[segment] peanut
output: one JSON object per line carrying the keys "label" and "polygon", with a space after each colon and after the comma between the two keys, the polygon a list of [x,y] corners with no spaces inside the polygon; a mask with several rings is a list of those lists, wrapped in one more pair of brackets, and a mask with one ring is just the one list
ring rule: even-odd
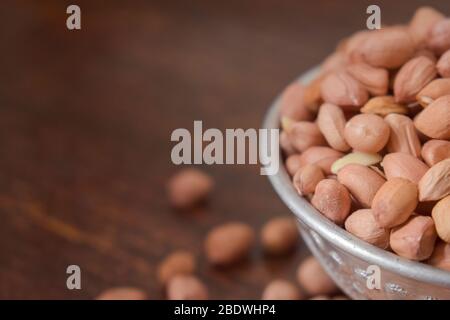
{"label": "peanut", "polygon": [[435,62],[426,57],[421,56],[412,59],[402,66],[397,75],[394,81],[394,93],[396,102],[405,103],[414,102],[417,94],[429,83],[436,77],[437,73]]}
{"label": "peanut", "polygon": [[325,145],[326,144],[325,140],[316,123],[304,121],[299,121],[301,122],[296,122],[291,125],[288,134],[291,145],[298,151],[302,152],[309,148],[308,147]]}
{"label": "peanut", "polygon": [[142,290],[138,288],[130,287],[114,287],[116,288],[111,288],[104,291],[95,299],[99,300],[147,300],[147,294]]}
{"label": "peanut", "polygon": [[450,79],[444,79],[440,78],[432,81],[427,85],[417,94],[416,98],[419,103],[425,108],[426,107],[437,99],[441,97],[446,95],[450,95]]}
{"label": "peanut", "polygon": [[165,258],[159,265],[157,271],[157,275],[158,281],[162,284],[166,284],[170,279],[176,275],[181,274],[191,274],[195,272],[196,266],[196,262],[195,258],[193,254],[187,251],[183,250],[179,250],[174,252]]}
{"label": "peanut", "polygon": [[337,287],[333,281],[328,275],[317,260],[317,259],[313,257],[309,257],[304,260],[299,266],[297,270],[297,280],[300,285],[305,291],[308,295],[312,296],[325,295],[331,295],[337,291]]}
{"label": "peanut", "polygon": [[379,116],[372,114],[359,114],[350,119],[345,126],[345,138],[348,144],[355,150],[370,153],[375,153],[381,150],[386,144],[388,142],[390,131],[389,127],[385,121]]}
{"label": "peanut", "polygon": [[433,26],[428,37],[427,46],[438,56],[442,55],[446,51],[450,49],[450,39],[449,35],[450,31],[450,19],[448,18],[439,21]]}
{"label": "peanut", "polygon": [[450,244],[450,196],[446,196],[446,197],[439,201],[435,206],[432,211],[432,217],[436,226],[437,233],[442,240]]}
{"label": "peanut", "polygon": [[331,73],[321,82],[321,94],[325,102],[345,107],[350,110],[358,110],[368,99],[368,91],[356,80],[347,73],[343,71]]}
{"label": "peanut", "polygon": [[281,217],[272,219],[266,223],[263,227],[261,231],[261,242],[265,252],[271,255],[283,255],[292,251],[295,247],[299,239],[299,234],[297,225],[295,219],[288,217]]}
{"label": "peanut", "polygon": [[335,223],[340,225],[344,222],[349,213],[351,205],[351,200],[348,190],[340,183],[333,179],[324,179],[318,183],[315,192],[311,201],[312,205],[320,212]]}
{"label": "peanut", "polygon": [[446,159],[439,162],[430,168],[424,175],[419,182],[418,186],[419,188],[419,200],[422,201],[440,200],[450,194],[450,159]]}
{"label": "peanut", "polygon": [[450,158],[450,141],[440,140],[430,140],[424,144],[421,153],[422,157],[429,166],[432,166],[441,161]]}
{"label": "peanut", "polygon": [[170,202],[174,207],[182,209],[191,207],[205,200],[212,190],[214,185],[212,178],[198,169],[191,168],[189,169],[184,169],[180,171],[171,178],[168,184],[168,195]]}
{"label": "peanut", "polygon": [[321,180],[325,179],[322,169],[318,166],[314,164],[308,164],[303,167],[294,175],[293,182],[294,186],[299,194],[302,195],[312,194],[314,192],[317,185]]}
{"label": "peanut", "polygon": [[435,241],[437,236],[435,226],[433,221],[430,217],[414,215],[403,224],[393,229],[390,236],[390,245],[393,251],[400,256],[413,260],[421,261],[429,258],[433,252]]}
{"label": "peanut", "polygon": [[418,201],[418,193],[416,185],[408,180],[401,178],[394,178],[385,182],[377,192],[372,202],[372,211],[375,219],[380,227],[387,228],[392,228],[405,222],[413,212],[417,205]]}
{"label": "peanut", "polygon": [[370,207],[373,199],[376,193],[385,182],[385,179],[371,169],[365,166],[357,164],[349,164],[342,168],[338,173],[337,177],[339,182],[347,188],[351,194],[360,204],[366,208]]}
{"label": "peanut", "polygon": [[401,152],[410,154],[415,157],[419,157],[421,149],[421,144],[412,120],[408,117],[403,115],[395,114],[390,114],[383,119],[389,125],[390,129],[390,133],[389,140],[387,145],[387,149],[389,153],[397,152]]}
{"label": "peanut", "polygon": [[280,115],[293,121],[307,121],[312,119],[313,115],[306,106],[304,101],[305,89],[303,85],[299,83],[295,82],[288,86],[282,94],[279,101]]}
{"label": "peanut", "polygon": [[450,50],[447,50],[440,58],[437,64],[437,69],[439,74],[444,78],[450,78]]}
{"label": "peanut", "polygon": [[435,139],[450,140],[450,95],[446,95],[439,98],[429,105],[421,112],[415,117],[414,123],[417,129],[424,134],[429,137]]}
{"label": "peanut", "polygon": [[262,300],[301,300],[302,296],[299,290],[295,285],[290,282],[285,280],[277,279],[270,282],[264,290],[262,296]]}
{"label": "peanut", "polygon": [[386,155],[383,160],[381,164],[383,166],[384,172],[388,180],[397,177],[407,179],[417,184],[429,168],[427,165],[417,158],[409,154],[405,153],[397,152],[399,153],[391,153]]}
{"label": "peanut", "polygon": [[378,154],[374,153],[373,154],[361,152],[353,152],[355,153],[350,153],[341,158],[337,160],[332,164],[331,171],[332,173],[336,174],[345,166],[349,164],[358,164],[366,166],[370,166],[375,164],[381,161],[382,157]]}
{"label": "peanut", "polygon": [[341,151],[348,151],[350,147],[345,140],[344,135],[344,130],[346,122],[345,116],[343,110],[337,106],[330,103],[325,103],[320,107],[317,119],[317,124],[321,132],[330,146],[335,149]]}
{"label": "peanut", "polygon": [[285,165],[288,172],[291,176],[295,175],[295,173],[299,170],[302,165],[301,155],[299,154],[295,154],[288,156],[285,162]]}
{"label": "peanut", "polygon": [[390,233],[389,229],[381,228],[374,219],[372,211],[369,209],[361,209],[354,212],[349,216],[345,222],[345,229],[352,234],[361,239],[367,242],[383,249],[388,248],[389,244]]}
{"label": "peanut", "polygon": [[170,300],[204,300],[208,299],[208,291],[205,285],[197,278],[191,275],[177,275],[170,280],[167,286],[167,298]]}
{"label": "peanut", "polygon": [[248,255],[250,250],[253,245],[255,236],[252,228],[245,224],[237,222],[232,222],[213,228],[207,235],[204,246],[207,259],[211,264],[219,266],[226,266],[235,263],[244,258]]}
{"label": "peanut", "polygon": [[427,261],[427,263],[438,268],[445,270],[450,271],[450,244],[442,241],[437,241],[437,243],[433,252],[431,256]]}

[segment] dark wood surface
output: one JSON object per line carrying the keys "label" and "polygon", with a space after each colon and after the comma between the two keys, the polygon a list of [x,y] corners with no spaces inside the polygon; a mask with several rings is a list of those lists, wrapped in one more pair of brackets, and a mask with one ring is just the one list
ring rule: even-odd
{"label": "dark wood surface", "polygon": [[[170,250],[181,248],[193,250],[199,257],[201,278],[208,284],[212,298],[259,298],[264,285],[274,277],[294,278],[295,267],[307,252],[303,247],[292,257],[277,260],[264,258],[258,246],[249,260],[225,272],[208,267],[201,255],[203,238],[210,227],[231,220],[243,220],[258,229],[268,218],[289,213],[255,166],[217,166],[203,168],[215,178],[217,186],[207,206],[190,214],[171,211],[166,200],[164,186],[169,176],[178,169],[170,162],[170,133],[177,127],[193,128],[193,120],[203,120],[205,127],[226,128],[258,128],[266,108],[285,85],[307,68],[320,62],[342,37],[365,26],[365,9],[371,1],[202,1],[190,6],[186,2],[146,1],[76,1],[82,8],[82,31],[68,31],[65,26],[67,1],[2,1],[0,12],[0,220],[0,298],[74,299],[95,297],[102,289],[119,285],[137,286],[146,290],[151,298],[163,298],[162,293],[155,280],[155,265]],[[377,1],[381,5],[383,23],[406,22],[421,1]],[[65,269],[70,264],[78,264],[82,270],[82,290],[67,291]],[[426,1],[449,13],[449,1]]]}

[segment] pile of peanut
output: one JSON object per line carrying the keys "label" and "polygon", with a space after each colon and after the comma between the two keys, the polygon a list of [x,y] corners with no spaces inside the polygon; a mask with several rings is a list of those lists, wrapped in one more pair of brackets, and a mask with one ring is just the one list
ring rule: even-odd
{"label": "pile of peanut", "polygon": [[334,53],[325,60],[317,77],[306,86],[295,82],[286,88],[279,101],[282,132],[280,136],[280,144],[286,156],[285,166],[293,178],[293,184],[300,195],[308,199],[315,208],[326,217],[360,239],[411,260],[422,261],[439,268],[450,270],[450,19],[429,6],[418,9],[409,24],[384,27],[379,30],[358,32],[341,42]]}

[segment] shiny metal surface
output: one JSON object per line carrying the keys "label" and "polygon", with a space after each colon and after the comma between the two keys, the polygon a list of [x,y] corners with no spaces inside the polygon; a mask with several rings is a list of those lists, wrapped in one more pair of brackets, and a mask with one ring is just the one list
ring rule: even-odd
{"label": "shiny metal surface", "polygon": [[[276,175],[268,176],[275,190],[287,206],[297,218],[302,236],[312,252],[319,260],[330,275],[347,295],[355,299],[450,299],[450,273],[427,265],[402,258],[394,254],[371,245],[353,236],[321,215],[308,201],[299,196],[293,187],[290,178],[283,165],[280,165],[280,170]],[[381,269],[381,289],[369,289],[367,285],[367,267],[374,264]],[[265,128],[279,128],[279,118],[276,100],[267,112],[263,126]],[[318,70],[316,68],[309,71],[299,78],[299,82],[306,83],[312,79]],[[280,164],[284,163],[280,159]]]}

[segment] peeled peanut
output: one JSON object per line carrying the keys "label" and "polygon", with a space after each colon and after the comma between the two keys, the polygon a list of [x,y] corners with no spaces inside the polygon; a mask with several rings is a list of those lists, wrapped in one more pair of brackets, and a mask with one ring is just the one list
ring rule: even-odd
{"label": "peeled peanut", "polygon": [[362,205],[367,208],[371,206],[374,197],[376,193],[386,180],[373,170],[365,166],[357,164],[349,164],[342,168],[338,173],[337,177],[339,182],[345,186],[356,200]]}
{"label": "peeled peanut", "polygon": [[437,235],[434,223],[431,218],[426,216],[414,215],[403,224],[393,229],[390,236],[390,245],[393,251],[400,256],[412,260],[421,261],[430,257],[433,251]]}
{"label": "peeled peanut", "polygon": [[389,241],[390,233],[389,229],[381,228],[374,219],[372,211],[369,209],[361,209],[354,212],[349,216],[345,222],[345,229],[352,234],[361,239],[380,248],[385,249],[389,247]]}
{"label": "peeled peanut", "polygon": [[396,113],[397,114],[407,114],[409,110],[407,106],[403,104],[396,103],[394,96],[377,96],[370,99],[360,110],[361,113],[371,114],[375,114],[384,117],[390,114]]}
{"label": "peeled peanut", "polygon": [[418,186],[419,188],[419,201],[426,201],[439,200],[450,194],[450,159],[446,159],[439,162],[430,168],[421,179]]}
{"label": "peeled peanut", "polygon": [[421,153],[422,157],[429,166],[432,166],[439,162],[448,158],[450,158],[450,141],[440,140],[430,140],[423,145]]}
{"label": "peeled peanut", "polygon": [[429,34],[436,23],[446,18],[443,14],[431,7],[425,6],[417,9],[409,25],[410,34],[414,41],[416,45],[420,46],[426,43]]}
{"label": "peeled peanut", "polygon": [[194,276],[190,275],[177,275],[171,279],[168,283],[167,288],[167,296],[168,300],[204,300],[208,299],[208,291],[206,287],[199,279]]}
{"label": "peeled peanut", "polygon": [[370,166],[379,162],[383,159],[379,154],[375,153],[354,152],[348,154],[337,160],[332,164],[331,171],[332,173],[336,174],[345,166],[351,164],[358,164],[366,166]]}
{"label": "peeled peanut", "polygon": [[212,264],[220,266],[232,264],[246,257],[254,243],[255,234],[252,228],[245,224],[237,222],[230,222],[232,223],[227,223],[212,229],[207,235],[204,246],[207,259]]}
{"label": "peeled peanut", "polygon": [[344,113],[341,108],[335,105],[329,103],[325,103],[320,107],[317,119],[317,124],[321,132],[330,146],[335,149],[341,151],[348,151],[350,147],[345,140],[344,135],[344,130],[346,121]]}
{"label": "peeled peanut", "polygon": [[289,139],[293,147],[297,150],[302,152],[312,146],[318,146],[325,145],[326,142],[316,123],[304,121],[292,123],[288,132]]}
{"label": "peeled peanut", "polygon": [[429,105],[421,112],[415,117],[414,122],[415,125],[418,130],[427,136],[434,139],[441,139],[446,140],[450,139],[450,95],[446,95],[439,98]]}
{"label": "peeled peanut", "polygon": [[345,71],[339,71],[337,72],[333,72],[325,77],[321,84],[321,94],[324,101],[333,104],[343,107],[349,110],[358,110],[369,98],[368,92],[361,83],[356,80]]}
{"label": "peeled peanut", "polygon": [[420,103],[422,107],[426,107],[437,99],[441,97],[446,95],[450,95],[450,79],[445,79],[439,78],[432,81],[427,85],[417,94],[416,99]]}
{"label": "peeled peanut", "polygon": [[390,129],[390,135],[387,147],[388,152],[398,152],[407,153],[412,155],[416,157],[420,157],[421,145],[420,141],[417,134],[413,121],[408,117],[403,115],[395,114],[389,114],[383,120],[389,125]]}
{"label": "peeled peanut", "polygon": [[159,265],[157,271],[157,278],[160,283],[165,284],[174,276],[180,274],[193,274],[196,268],[196,263],[195,258],[193,254],[187,251],[183,250],[179,250],[174,252],[165,258]]}
{"label": "peeled peanut", "polygon": [[437,233],[442,240],[450,244],[450,196],[447,196],[438,202],[435,206],[432,211],[432,217],[436,226]]}
{"label": "peeled peanut", "polygon": [[277,279],[269,283],[264,290],[262,296],[262,300],[299,300],[303,298],[299,290],[295,285],[290,282],[285,280]]}
{"label": "peeled peanut", "polygon": [[323,295],[329,295],[334,293],[337,291],[337,287],[333,281],[328,275],[317,260],[317,259],[311,256],[303,261],[299,266],[297,270],[297,280],[300,285],[305,291],[308,295],[312,296]]}
{"label": "peeled peanut", "polygon": [[442,241],[437,241],[437,243],[433,252],[431,256],[427,261],[427,263],[435,267],[445,270],[450,271],[450,244]]}
{"label": "peeled peanut", "polygon": [[305,121],[313,119],[313,115],[306,106],[304,100],[305,89],[303,85],[297,82],[291,84],[285,89],[280,98],[279,102],[280,114],[282,118],[287,118],[293,121]]}
{"label": "peeled peanut", "polygon": [[168,196],[172,205],[177,208],[187,208],[193,206],[206,199],[212,190],[214,185],[212,178],[198,169],[190,168],[188,169],[183,169],[173,176],[168,183]]}
{"label": "peeled peanut", "polygon": [[340,183],[333,179],[324,179],[318,183],[315,192],[311,201],[312,205],[320,212],[333,222],[340,225],[344,222],[350,211],[351,204],[351,200],[348,190]]}
{"label": "peeled peanut", "polygon": [[269,254],[274,255],[282,255],[291,252],[296,246],[298,242],[299,238],[299,233],[297,225],[295,219],[290,217],[277,217],[279,218],[274,218],[267,222],[263,227],[261,231],[261,240],[264,251]]}
{"label": "peeled peanut", "polygon": [[450,78],[450,50],[447,50],[440,58],[437,64],[437,68],[440,75],[444,78]]}
{"label": "peeled peanut", "polygon": [[375,153],[381,150],[385,146],[388,141],[390,132],[389,126],[384,122],[383,118],[373,114],[359,114],[350,119],[345,126],[345,138],[348,144],[355,150],[370,153]]}
{"label": "peeled peanut", "polygon": [[348,66],[346,69],[349,74],[363,85],[371,94],[375,96],[379,96],[387,94],[389,81],[389,75],[387,70],[382,68],[375,68],[365,63],[356,63]]}
{"label": "peeled peanut", "polygon": [[397,75],[394,81],[394,94],[396,102],[405,103],[414,102],[417,94],[429,83],[436,77],[437,73],[435,62],[424,56],[420,56],[412,59],[402,66]]}
{"label": "peeled peanut", "polygon": [[410,217],[417,205],[418,201],[418,193],[416,185],[408,180],[401,178],[394,178],[384,183],[376,194],[372,202],[372,211],[375,219],[380,227],[385,228],[392,228],[405,222]]}
{"label": "peeled peanut", "polygon": [[320,167],[314,164],[308,164],[303,167],[297,171],[298,172],[294,175],[293,182],[294,186],[300,195],[305,195],[314,193],[315,189],[317,185],[321,180],[325,179],[324,173]]}
{"label": "peeled peanut", "polygon": [[427,47],[433,50],[436,55],[440,56],[446,51],[450,49],[450,36],[449,38],[450,30],[450,17],[439,21],[434,25],[430,32],[428,36]]}
{"label": "peeled peanut", "polygon": [[294,154],[289,156],[288,156],[285,162],[286,169],[291,176],[295,175],[295,173],[299,170],[302,165],[301,156],[300,154]]}
{"label": "peeled peanut", "polygon": [[308,164],[315,164],[319,166],[323,170],[325,174],[331,173],[331,167],[332,163],[343,156],[343,153],[328,147],[318,146],[314,146],[309,148],[301,154],[300,159],[300,167],[304,166]]}
{"label": "peeled peanut", "polygon": [[388,180],[397,177],[407,179],[416,184],[418,184],[423,175],[426,173],[429,168],[427,165],[417,158],[411,155],[406,153],[397,152],[395,153],[390,153],[385,156],[381,164],[383,166],[384,172]]}
{"label": "peeled peanut", "polygon": [[104,291],[95,299],[100,300],[145,300],[148,298],[146,293],[142,290],[138,288],[130,287],[114,287],[116,288],[111,288]]}

